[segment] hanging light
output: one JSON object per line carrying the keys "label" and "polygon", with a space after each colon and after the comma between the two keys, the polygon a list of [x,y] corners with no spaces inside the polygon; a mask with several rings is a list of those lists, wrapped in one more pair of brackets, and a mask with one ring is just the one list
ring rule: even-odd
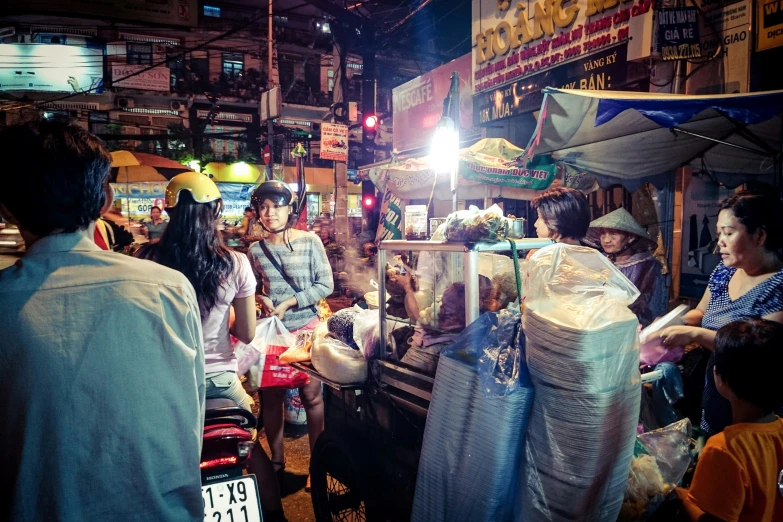
{"label": "hanging light", "polygon": [[450,173],[457,170],[459,155],[459,136],[455,125],[451,117],[443,116],[437,125],[432,139],[430,152],[428,160],[431,169],[438,173],[443,174]]}

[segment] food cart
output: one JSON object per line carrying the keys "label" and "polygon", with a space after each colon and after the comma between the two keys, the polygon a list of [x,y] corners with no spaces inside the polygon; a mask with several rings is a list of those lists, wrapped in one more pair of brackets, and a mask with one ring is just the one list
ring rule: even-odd
{"label": "food cart", "polygon": [[[316,443],[311,460],[311,478],[313,505],[317,520],[409,520],[414,492],[418,461],[428,409],[434,382],[434,375],[395,359],[395,348],[387,343],[390,331],[398,327],[413,326],[409,319],[387,315],[385,306],[379,307],[381,347],[379,358],[370,362],[369,380],[363,384],[343,385],[331,381],[306,364],[294,365],[324,383],[326,428]],[[479,272],[489,274],[499,262],[508,268],[511,258],[490,255],[509,253],[513,250],[509,241],[462,243],[439,241],[411,241],[393,240],[381,242],[378,255],[379,277],[379,302],[384,302],[387,292],[385,268],[393,252],[403,252],[415,256],[438,254],[443,262],[430,267],[434,271],[449,272],[448,283],[461,282],[464,286],[465,326],[478,318],[480,311]],[[528,251],[552,244],[549,239],[515,239],[514,247],[522,258]]]}

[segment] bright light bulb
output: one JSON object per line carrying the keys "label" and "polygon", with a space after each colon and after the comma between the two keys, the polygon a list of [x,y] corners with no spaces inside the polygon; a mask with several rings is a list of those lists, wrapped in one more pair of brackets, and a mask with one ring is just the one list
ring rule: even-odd
{"label": "bright light bulb", "polygon": [[459,139],[458,134],[450,120],[445,121],[443,120],[438,125],[432,139],[430,154],[428,160],[430,167],[438,173],[449,173],[458,168],[459,150]]}
{"label": "bright light bulb", "polygon": [[243,162],[238,162],[233,165],[234,171],[236,175],[243,176],[247,176],[250,172],[250,167],[247,163]]}
{"label": "bright light bulb", "polygon": [[198,160],[191,160],[188,164],[189,167],[196,172],[201,172],[201,168],[200,163]]}

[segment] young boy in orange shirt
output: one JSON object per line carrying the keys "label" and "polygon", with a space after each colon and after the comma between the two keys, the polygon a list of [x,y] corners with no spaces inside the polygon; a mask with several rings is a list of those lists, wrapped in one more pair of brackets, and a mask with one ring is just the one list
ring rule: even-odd
{"label": "young boy in orange shirt", "polygon": [[783,420],[773,413],[783,401],[783,387],[780,373],[783,368],[783,324],[762,319],[751,319],[729,323],[716,333],[714,374],[717,389],[732,405],[733,423],[722,432],[710,438],[701,453],[692,484],[688,490],[678,488],[677,494],[683,502],[682,518],[702,522],[714,521],[735,522],[783,522],[783,497],[779,491],[779,476],[783,467]]}

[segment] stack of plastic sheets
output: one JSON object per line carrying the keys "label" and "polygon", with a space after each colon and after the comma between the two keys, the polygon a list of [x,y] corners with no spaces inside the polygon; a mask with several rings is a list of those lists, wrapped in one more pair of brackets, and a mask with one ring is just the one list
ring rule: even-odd
{"label": "stack of plastic sheets", "polygon": [[[533,392],[524,368],[524,358],[516,330],[520,315],[504,312],[500,314],[486,314],[472,324],[440,358],[428,415],[418,473],[412,522],[480,521],[509,522],[513,516],[518,476],[518,463],[521,459],[528,419],[533,400]],[[492,371],[502,376],[499,380],[492,376]]]}
{"label": "stack of plastic sheets", "polygon": [[597,252],[582,248],[559,245],[540,251],[544,256],[531,258],[530,278],[539,277],[531,286],[542,290],[529,293],[523,318],[528,369],[536,394],[522,457],[515,521],[519,522],[560,521],[615,521],[621,508],[636,436],[641,394],[639,363],[638,321],[627,307],[638,294],[627,279]]}

